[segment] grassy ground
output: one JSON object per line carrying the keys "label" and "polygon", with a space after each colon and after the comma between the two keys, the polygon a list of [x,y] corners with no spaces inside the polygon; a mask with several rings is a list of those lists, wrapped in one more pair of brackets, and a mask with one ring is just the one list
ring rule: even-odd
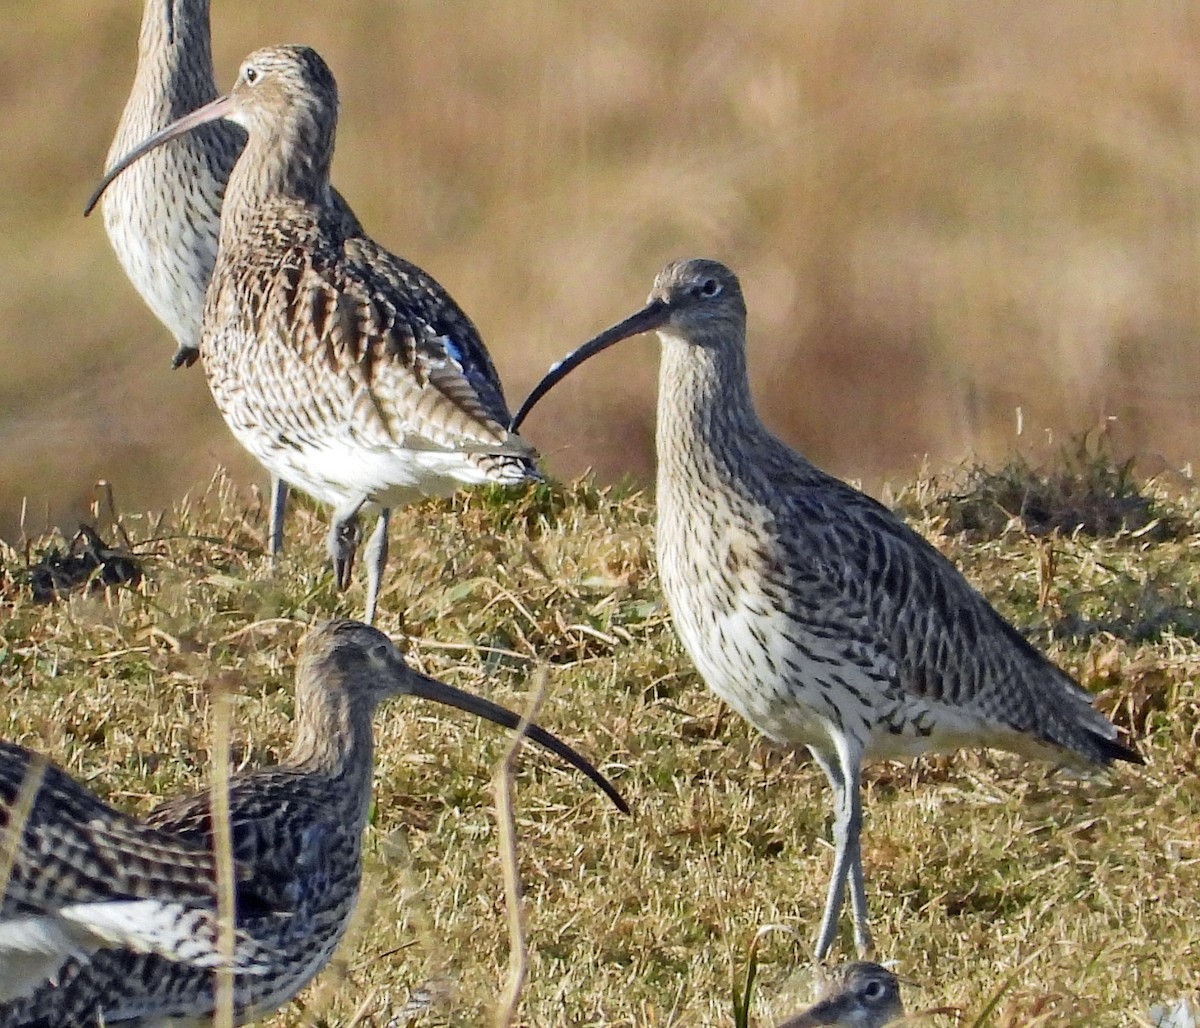
{"label": "grassy ground", "polygon": [[[800,1006],[810,991],[809,955],[830,866],[828,787],[811,761],[769,749],[706,691],[677,646],[655,582],[650,499],[577,482],[512,497],[482,493],[409,509],[396,519],[381,628],[408,643],[416,666],[518,708],[538,665],[551,668],[541,722],[592,756],[616,780],[636,812],[624,819],[593,790],[540,754],[526,750],[517,793],[520,866],[529,904],[532,964],[520,1022],[531,1025],[732,1025],[732,982],[745,972],[747,945],[764,924],[786,926],[761,940],[752,1024],[769,1025]],[[870,766],[866,776],[865,860],[877,944],[908,979],[908,1008],[955,1004],[972,1024],[1132,1025],[1154,1001],[1196,993],[1200,950],[1200,793],[1196,756],[1200,706],[1197,595],[1200,500],[1148,490],[1102,461],[1039,477],[1028,465],[923,478],[893,500],[1017,624],[1099,696],[1100,706],[1135,736],[1149,764],[1082,781],[1004,755],[976,754]],[[294,648],[309,620],[361,613],[362,587],[335,596],[322,556],[323,517],[302,507],[289,518],[289,555],[275,571],[262,555],[263,509],[220,480],[164,517],[122,516],[147,571],[142,585],[36,607],[20,580],[22,558],[9,552],[0,621],[0,734],[43,750],[110,800],[135,811],[208,779],[208,687],[237,680],[235,761],[268,762],[288,745]],[[385,1025],[421,1024],[486,1024],[504,975],[508,946],[489,775],[506,744],[505,733],[414,703],[396,702],[378,718],[377,808],[366,837],[369,884],[358,925],[332,968],[269,1024]],[[1021,505],[996,484],[1020,480],[1049,505],[1104,506],[1118,479],[1141,513],[1098,534],[1030,531],[1018,516],[946,530],[971,505],[1017,514]]]}

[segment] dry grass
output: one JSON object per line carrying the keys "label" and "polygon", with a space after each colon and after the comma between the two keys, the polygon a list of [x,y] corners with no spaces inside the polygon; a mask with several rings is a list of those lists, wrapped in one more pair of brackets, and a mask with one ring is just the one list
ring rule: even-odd
{"label": "dry grass", "polygon": [[[763,924],[789,926],[758,941],[750,1024],[770,1025],[808,998],[807,957],[829,873],[829,794],[819,770],[805,759],[772,752],[703,688],[675,642],[654,576],[650,502],[639,493],[602,492],[583,482],[545,487],[516,498],[486,492],[416,507],[397,518],[381,628],[411,637],[409,656],[422,669],[521,709],[538,663],[552,667],[541,722],[596,759],[634,806],[634,817],[619,817],[593,788],[526,747],[517,789],[517,828],[529,934],[529,975],[517,1023],[542,1026],[731,1025],[751,941]],[[881,954],[924,987],[906,990],[910,1008],[954,1004],[981,1025],[1129,1025],[1155,1001],[1196,992],[1200,950],[1200,788],[1197,770],[1200,656],[1193,599],[1200,592],[1196,498],[1139,486],[1189,529],[1159,541],[1133,535],[1058,538],[1054,562],[1044,560],[1045,541],[1013,531],[981,544],[943,532],[924,480],[904,493],[910,516],[1014,620],[1099,696],[1102,707],[1135,734],[1149,765],[1082,782],[1006,756],[970,754],[867,769],[865,852],[873,919]],[[235,681],[234,764],[272,760],[289,742],[293,651],[309,620],[361,611],[362,586],[336,597],[323,564],[323,518],[303,508],[290,519],[290,553],[275,572],[262,554],[264,514],[221,479],[165,517],[123,518],[148,573],[141,585],[40,607],[11,582],[0,599],[0,734],[44,751],[113,802],[135,810],[208,780],[210,688]],[[381,712],[375,812],[367,833],[368,900],[334,967],[270,1023],[278,1025],[481,1025],[491,1020],[509,957],[501,867],[487,781],[508,740],[503,732],[403,701]],[[1141,605],[1159,596],[1157,629],[1147,633]]]}
{"label": "dry grass", "polygon": [[[1014,408],[1060,437],[1115,415],[1116,453],[1160,454],[1174,467],[1194,458],[1200,439],[1194,383],[1200,380],[1200,309],[1194,284],[1200,216],[1200,25],[1193,4],[1098,4],[1091,0],[805,0],[546,3],[536,0],[470,5],[399,0],[249,4],[213,0],[218,81],[231,83],[237,63],[253,46],[284,41],[311,42],[329,58],[343,92],[336,181],[378,239],[433,271],[478,321],[515,400],[558,355],[639,304],[664,260],[694,253],[724,258],[743,275],[751,308],[752,372],[766,418],[825,467],[851,477],[908,476],[926,453],[938,468],[970,453],[991,462],[1008,450]],[[30,496],[33,524],[70,522],[98,476],[121,481],[127,503],[164,508],[225,462],[243,484],[255,473],[219,423],[198,370],[169,373],[171,344],[126,283],[96,222],[80,219],[131,80],[139,0],[15,0],[0,43],[0,355],[0,533],[11,539],[21,496]],[[596,364],[554,394],[530,422],[529,434],[564,476],[593,465],[604,480],[650,471],[655,348],[648,339]]]}
{"label": "dry grass", "polygon": [[1190,529],[1186,521],[1163,510],[1153,490],[1144,491],[1135,474],[1135,459],[1113,460],[1104,436],[1094,441],[1082,434],[1056,454],[1048,466],[1037,467],[1023,451],[1001,466],[993,467],[977,462],[963,468],[939,486],[930,510],[943,521],[942,530],[949,534],[967,533],[972,540],[995,539],[1012,530],[1039,536],[1080,534],[1093,537],[1127,535],[1161,541]]}

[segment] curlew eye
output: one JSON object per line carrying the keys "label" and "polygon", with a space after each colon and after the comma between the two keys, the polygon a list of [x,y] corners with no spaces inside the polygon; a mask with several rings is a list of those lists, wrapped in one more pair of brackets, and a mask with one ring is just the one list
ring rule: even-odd
{"label": "curlew eye", "polygon": [[247,84],[252,85],[256,83],[260,77],[260,73],[256,67],[252,66],[249,66],[244,69],[243,77]]}
{"label": "curlew eye", "polygon": [[707,278],[699,286],[699,294],[705,297],[713,297],[717,295],[721,292],[721,284],[714,278]]}
{"label": "curlew eye", "polygon": [[862,994],[865,999],[874,1001],[883,998],[885,991],[883,983],[876,981],[870,981],[863,987]]}
{"label": "curlew eye", "polygon": [[370,646],[369,653],[372,660],[381,663],[387,662],[391,655],[392,647],[389,643],[383,642]]}

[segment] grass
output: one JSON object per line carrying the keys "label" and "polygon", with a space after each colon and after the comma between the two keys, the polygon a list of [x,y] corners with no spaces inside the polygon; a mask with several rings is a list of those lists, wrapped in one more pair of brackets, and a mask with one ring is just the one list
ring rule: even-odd
{"label": "grass", "polygon": [[1083,433],[1061,448],[1048,467],[1037,467],[1025,453],[1018,453],[1002,466],[992,467],[976,462],[962,469],[937,490],[932,509],[944,519],[944,531],[951,534],[968,533],[974,541],[1001,536],[1011,528],[1038,536],[1079,533],[1094,537],[1123,535],[1152,536],[1157,542],[1188,527],[1163,509],[1152,492],[1144,492],[1134,472],[1134,458],[1115,460],[1103,433],[1094,440]]}
{"label": "grass", "polygon": [[[650,498],[580,480],[510,496],[485,491],[410,508],[395,520],[381,625],[423,670],[522,710],[541,668],[549,677],[539,721],[597,760],[635,808],[632,818],[618,816],[594,789],[526,746],[516,790],[516,847],[528,921],[528,977],[516,1023],[537,1026],[772,1025],[808,999],[808,956],[829,873],[829,790],[811,761],[770,749],[704,689],[676,642],[655,581]],[[1200,500],[1139,481],[1136,487],[1180,526],[1173,534],[1057,535],[1048,561],[1045,539],[1013,528],[990,540],[946,531],[946,502],[926,478],[899,493],[908,517],[1048,653],[1098,694],[1101,707],[1134,734],[1148,764],[1081,781],[1005,755],[972,753],[867,768],[864,855],[877,945],[908,980],[908,1008],[956,1005],[969,1025],[1130,1025],[1156,1002],[1195,992],[1200,955],[1199,654],[1193,613]],[[221,477],[164,516],[124,514],[121,520],[146,568],[143,582],[38,606],[21,580],[21,556],[9,551],[0,622],[0,734],[43,751],[112,802],[134,811],[209,781],[213,691],[233,686],[233,763],[268,762],[288,747],[294,648],[310,620],[362,612],[362,584],[336,596],[323,557],[324,516],[300,504],[289,519],[289,553],[275,570],[262,555],[263,507]],[[490,1022],[510,963],[503,876],[488,777],[510,741],[502,731],[400,701],[377,717],[376,807],[366,836],[367,892],[354,931],[330,968],[270,1025],[480,1025]],[[1166,596],[1155,632],[1147,633],[1137,597]]]}

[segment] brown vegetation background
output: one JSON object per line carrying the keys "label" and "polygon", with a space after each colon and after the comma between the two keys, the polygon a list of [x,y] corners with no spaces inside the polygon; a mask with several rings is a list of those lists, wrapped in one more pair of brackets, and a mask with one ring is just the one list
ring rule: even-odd
{"label": "brown vegetation background", "polygon": [[[872,481],[968,456],[996,457],[1014,448],[1018,408],[1029,443],[1110,424],[1116,449],[1178,467],[1192,459],[1200,433],[1196,273],[1200,231],[1200,15],[1194,3],[1099,4],[1093,0],[670,2],[356,0],[253,3],[213,0],[217,80],[224,89],[246,51],[269,42],[307,42],[322,51],[340,81],[342,109],[335,180],[377,239],[436,274],[482,328],[515,405],[552,359],[641,303],[658,266],[677,255],[715,255],[740,271],[751,308],[751,371],[764,418],[786,438],[833,472]],[[26,496],[31,530],[79,516],[98,477],[114,480],[123,506],[165,506],[226,463],[244,483],[263,477],[226,434],[198,369],[171,372],[172,341],[135,296],[110,252],[99,220],[81,218],[132,79],[140,4],[134,0],[8,0],[0,58],[0,531],[11,535]],[[594,466],[603,478],[650,474],[657,353],[650,339],[627,343],[566,383],[528,423],[527,433],[559,475]]]}

